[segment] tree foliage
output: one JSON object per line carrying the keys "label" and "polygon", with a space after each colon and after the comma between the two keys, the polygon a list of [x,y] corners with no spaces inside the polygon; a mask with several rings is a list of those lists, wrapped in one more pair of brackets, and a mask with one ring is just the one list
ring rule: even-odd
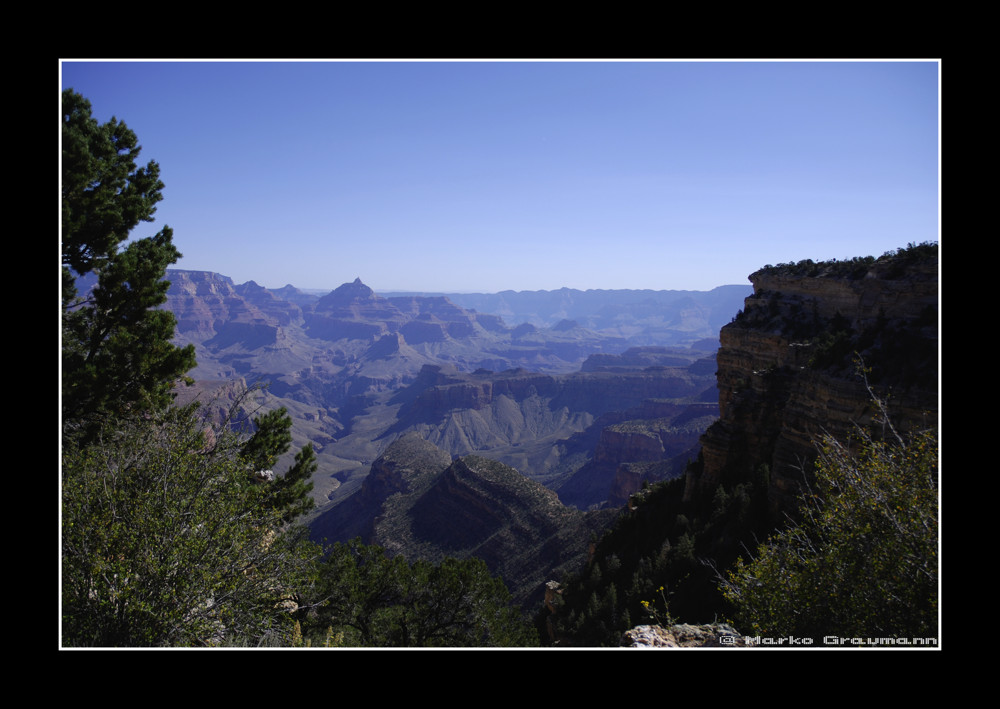
{"label": "tree foliage", "polygon": [[935,433],[916,434],[907,441],[894,436],[882,441],[864,432],[855,447],[825,437],[816,464],[816,482],[803,498],[802,520],[768,539],[750,560],[739,559],[723,583],[723,593],[736,609],[738,626],[745,632],[783,636],[816,637],[831,634],[847,637],[937,637],[938,581],[937,442]]}
{"label": "tree foliage", "polygon": [[288,416],[286,408],[282,407],[267,412],[254,418],[254,431],[251,437],[247,439],[242,448],[242,455],[255,469],[260,471],[272,469],[278,458],[288,450],[292,441],[291,430],[291,420]]}
{"label": "tree foliage", "polygon": [[[315,503],[309,494],[313,487],[311,477],[317,468],[315,452],[310,442],[297,453],[293,464],[285,474],[273,480],[267,502],[268,506],[278,510],[285,521],[290,521],[310,511]],[[241,454],[256,471],[271,471],[280,456],[288,451],[292,442],[291,429],[292,421],[285,407],[270,411],[254,419],[255,432],[242,446]]]}
{"label": "tree foliage", "polygon": [[[164,303],[169,283],[164,280],[166,268],[181,256],[172,243],[172,230],[165,225],[155,236],[134,240],[123,246],[138,223],[152,221],[156,203],[162,199],[163,184],[159,178],[159,167],[153,160],[141,167],[135,163],[141,150],[136,135],[114,117],[103,125],[93,118],[88,100],[69,89],[63,92],[62,151],[62,411],[65,422],[91,435],[101,416],[116,415],[129,408],[156,409],[169,404],[171,386],[195,364],[193,345],[181,348],[172,345],[175,323],[172,313],[157,308]],[[81,298],[76,286],[77,278],[90,274],[97,284]]]}
{"label": "tree foliage", "polygon": [[317,588],[322,597],[311,625],[318,631],[330,629],[342,638],[342,645],[371,647],[496,647],[537,645],[535,633],[510,603],[510,594],[501,580],[491,576],[484,562],[474,558],[463,560],[447,558],[437,564],[422,560],[410,562],[400,556],[388,557],[382,547],[364,545],[358,539],[347,544],[335,543],[321,569]]}
{"label": "tree foliage", "polygon": [[154,419],[122,419],[87,446],[66,445],[63,454],[62,523],[62,594],[63,640],[66,645],[103,646],[200,646],[231,642],[284,641],[290,636],[296,590],[307,583],[317,551],[303,542],[301,532],[285,525],[283,510],[270,503],[274,491],[254,476],[254,466],[241,455],[242,438],[227,427],[206,428],[195,406],[169,409]]}
{"label": "tree foliage", "polygon": [[634,495],[613,526],[596,542],[592,557],[584,570],[563,579],[556,615],[543,610],[536,618],[536,626],[560,646],[617,646],[624,632],[638,622],[661,622],[670,617],[679,622],[702,623],[716,615],[723,604],[712,565],[724,568],[738,556],[742,544],[773,528],[773,521],[765,508],[769,473],[764,467],[749,481],[699,492],[685,500],[685,478],[656,483]]}
{"label": "tree foliage", "polygon": [[[256,419],[254,435],[246,436],[231,426],[233,413],[242,406],[245,395],[230,409],[230,418],[213,426],[194,407],[174,408],[171,388],[195,363],[194,348],[173,346],[175,319],[161,307],[167,296],[166,268],[180,257],[167,226],[151,237],[129,240],[138,223],[152,221],[163,187],[156,162],[137,166],[140,149],[136,135],[114,117],[103,125],[93,118],[89,101],[69,89],[63,93],[62,152],[62,639],[68,645],[202,645],[269,638],[279,643],[291,628],[289,607],[314,568],[308,556],[317,553],[291,521],[311,507],[309,478],[317,466],[311,445],[300,451],[287,475],[273,481],[257,474],[289,449],[291,420],[283,408]],[[81,296],[76,284],[83,275],[93,286]]]}

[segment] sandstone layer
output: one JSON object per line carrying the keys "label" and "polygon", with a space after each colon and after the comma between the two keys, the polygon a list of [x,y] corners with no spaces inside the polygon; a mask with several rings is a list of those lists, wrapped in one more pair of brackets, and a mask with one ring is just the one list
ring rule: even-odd
{"label": "sandstone layer", "polygon": [[879,413],[873,394],[886,404],[891,424],[900,431],[936,426],[938,407],[938,248],[924,245],[874,259],[818,264],[808,262],[762,269],[749,277],[755,288],[741,313],[721,330],[717,374],[720,418],[702,437],[703,464],[688,473],[686,497],[727,484],[770,476],[769,499],[775,508],[790,504],[816,456],[816,442],[826,433],[846,442],[856,433],[856,427],[878,425]]}

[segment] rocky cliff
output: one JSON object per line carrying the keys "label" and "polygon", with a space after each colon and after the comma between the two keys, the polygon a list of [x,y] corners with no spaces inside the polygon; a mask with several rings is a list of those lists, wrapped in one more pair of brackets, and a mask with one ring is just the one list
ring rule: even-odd
{"label": "rocky cliff", "polygon": [[688,463],[697,458],[702,434],[717,419],[718,405],[681,399],[660,399],[650,398],[633,408],[608,413],[595,421],[590,430],[577,438],[580,442],[591,441],[591,457],[556,488],[564,502],[586,509],[599,506],[620,509],[644,484],[672,479],[683,475]]}
{"label": "rocky cliff", "polygon": [[749,277],[755,289],[739,315],[721,330],[718,357],[719,419],[702,437],[703,464],[688,473],[687,500],[702,490],[713,490],[721,483],[745,481],[765,472],[770,474],[769,500],[774,508],[791,502],[815,453],[815,441],[826,432],[845,441],[857,425],[871,425],[876,413],[868,385],[886,402],[892,424],[902,430],[936,425],[938,406],[938,261],[936,245],[919,245],[874,258],[820,263],[809,261],[764,268]]}
{"label": "rocky cliff", "polygon": [[[936,245],[919,245],[874,258],[822,263],[804,262],[767,267],[749,276],[755,288],[741,312],[721,330],[721,347],[717,355],[719,418],[701,437],[701,454],[680,478],[653,485],[633,495],[614,526],[598,541],[586,568],[563,585],[556,611],[546,618],[556,643],[579,646],[619,644],[621,636],[610,630],[624,631],[634,622],[669,603],[670,616],[686,623],[700,623],[732,613],[719,589],[718,575],[786,522],[799,484],[816,455],[815,440],[827,432],[847,442],[857,426],[877,424],[871,389],[886,402],[890,419],[897,430],[933,428],[938,420],[938,258]],[[612,432],[602,440],[604,457],[631,446],[643,456],[656,453],[652,424],[603,426]]]}
{"label": "rocky cliff", "polygon": [[201,334],[209,337],[222,334],[227,326],[237,325],[251,325],[265,327],[274,330],[280,325],[286,325],[294,318],[302,316],[298,307],[284,301],[280,301],[252,282],[236,287],[229,278],[211,272],[170,270],[171,285],[168,294],[168,308],[176,315],[178,332],[194,335]]}

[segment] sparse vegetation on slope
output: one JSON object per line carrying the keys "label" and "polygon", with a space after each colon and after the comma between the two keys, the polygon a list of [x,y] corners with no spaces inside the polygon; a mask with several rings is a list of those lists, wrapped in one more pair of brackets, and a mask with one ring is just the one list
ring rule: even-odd
{"label": "sparse vegetation on slope", "polygon": [[318,602],[302,623],[302,632],[306,642],[315,646],[328,645],[371,647],[525,647],[537,645],[537,638],[516,607],[512,605],[509,593],[501,580],[492,576],[483,561],[472,557],[463,561],[448,557],[437,564],[422,560],[407,561],[401,556],[389,557],[381,547],[362,545],[358,539],[345,544],[335,544],[320,567],[315,593]]}
{"label": "sparse vegetation on slope", "polygon": [[823,636],[864,637],[937,638],[938,628],[938,460],[936,436],[930,432],[903,439],[875,440],[869,433],[860,432],[858,441],[852,446],[828,437],[823,440],[812,488],[803,495],[800,520],[771,537],[748,558],[739,560],[726,577],[722,587],[728,601],[734,605],[737,626],[752,634],[819,638]]}
{"label": "sparse vegetation on slope", "polygon": [[312,526],[314,540],[345,543],[358,534],[363,542],[383,546],[390,555],[439,563],[448,558],[480,558],[494,574],[501,576],[518,604],[531,604],[540,602],[545,580],[576,566],[585,558],[587,542],[592,533],[605,529],[614,512],[588,513],[562,505],[555,493],[504,464],[477,456],[467,456],[451,462],[449,455],[412,433],[395,441],[373,465],[371,473],[357,493],[315,519]]}
{"label": "sparse vegetation on slope", "polygon": [[771,528],[766,511],[766,473],[762,471],[761,479],[728,489],[720,486],[713,495],[685,502],[683,478],[655,484],[635,495],[612,528],[596,542],[592,558],[584,568],[562,579],[558,610],[555,616],[543,609],[535,620],[550,642],[562,646],[617,646],[623,632],[635,625],[657,621],[656,614],[688,622],[711,620],[722,606],[722,598],[715,584],[715,571],[702,560],[710,558],[727,565],[737,558],[741,542],[751,543],[755,535]]}

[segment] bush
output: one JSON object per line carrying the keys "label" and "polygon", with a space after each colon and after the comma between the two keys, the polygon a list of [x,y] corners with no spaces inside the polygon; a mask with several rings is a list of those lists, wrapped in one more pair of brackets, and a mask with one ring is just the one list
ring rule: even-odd
{"label": "bush", "polygon": [[294,589],[309,572],[313,547],[303,543],[298,530],[282,523],[283,510],[271,504],[273,496],[268,483],[255,480],[253,468],[240,453],[245,441],[225,427],[205,429],[194,407],[169,409],[157,418],[120,421],[85,448],[66,444],[63,454],[62,521],[62,632],[65,645],[90,646],[201,646],[231,643],[283,642],[293,627],[289,610],[294,608]]}
{"label": "bush", "polygon": [[725,597],[735,606],[738,626],[746,632],[776,636],[818,637],[831,634],[843,637],[937,637],[938,605],[938,567],[937,434],[920,433],[905,443],[890,430],[890,440],[878,440],[863,432],[855,450],[828,437],[823,439],[817,464],[815,486],[804,494],[801,521],[763,543],[752,560],[739,560],[722,585]]}
{"label": "bush", "polygon": [[422,560],[410,562],[400,556],[388,557],[382,547],[364,545],[357,539],[348,544],[336,543],[321,567],[317,592],[320,596],[309,624],[317,645],[324,643],[319,633],[335,634],[344,646],[389,647],[512,647],[538,645],[537,635],[511,604],[510,595],[501,579],[492,577],[484,561],[474,558],[462,560],[447,557],[437,564]]}

